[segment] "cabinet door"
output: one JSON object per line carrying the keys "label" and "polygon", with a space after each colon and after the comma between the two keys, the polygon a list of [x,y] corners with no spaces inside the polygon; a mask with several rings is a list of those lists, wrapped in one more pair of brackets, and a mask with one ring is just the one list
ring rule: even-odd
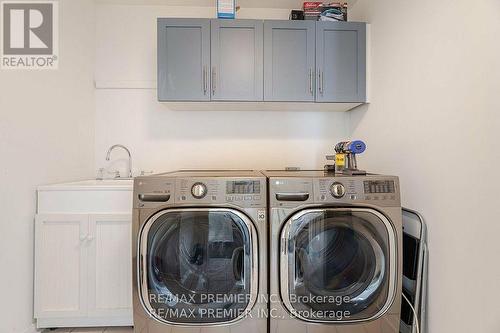
{"label": "cabinet door", "polygon": [[212,91],[212,100],[257,101],[263,100],[263,22],[256,20],[239,20],[235,21],[221,20],[212,20],[211,25],[211,59],[212,67],[211,71]]}
{"label": "cabinet door", "polygon": [[88,214],[40,214],[35,217],[35,250],[34,313],[36,318],[47,318],[84,317],[87,313],[87,256],[86,241],[88,234]]}
{"label": "cabinet door", "polygon": [[265,21],[264,26],[264,99],[267,101],[314,101],[315,51],[315,22],[311,21]]}
{"label": "cabinet door", "polygon": [[316,101],[321,102],[366,102],[366,24],[354,22],[316,22],[316,62],[318,75]]}
{"label": "cabinet door", "polygon": [[173,19],[159,18],[157,26],[158,46],[157,54],[158,68],[158,76],[157,80],[159,101],[171,101],[175,100],[196,101],[206,101],[210,100],[209,82],[210,50],[210,19]]}
{"label": "cabinet door", "polygon": [[95,214],[89,216],[89,274],[88,278],[89,284],[88,299],[89,317],[101,316],[130,318],[129,322],[124,324],[132,324],[132,262],[131,245],[132,241],[131,230],[131,224],[132,218],[130,214]]}

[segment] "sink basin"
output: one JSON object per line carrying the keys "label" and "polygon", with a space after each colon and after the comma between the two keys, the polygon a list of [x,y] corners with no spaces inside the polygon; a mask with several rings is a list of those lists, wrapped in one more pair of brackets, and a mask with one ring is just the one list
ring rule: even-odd
{"label": "sink basin", "polygon": [[125,179],[109,179],[99,180],[95,179],[79,181],[76,182],[66,183],[69,186],[73,185],[78,186],[131,186],[133,183],[133,179],[123,178]]}
{"label": "sink basin", "polygon": [[97,213],[122,212],[128,214],[132,211],[133,179],[110,179],[102,180],[91,179],[50,185],[38,186],[38,213]]}
{"label": "sink basin", "polygon": [[125,190],[132,189],[133,185],[133,179],[127,179],[110,179],[100,180],[94,179],[71,182],[49,185],[40,186],[38,190],[52,191],[56,190],[94,190]]}

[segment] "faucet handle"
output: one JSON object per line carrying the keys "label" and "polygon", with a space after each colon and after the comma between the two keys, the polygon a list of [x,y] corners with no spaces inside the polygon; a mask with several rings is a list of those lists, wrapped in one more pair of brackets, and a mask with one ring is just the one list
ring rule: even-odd
{"label": "faucet handle", "polygon": [[113,171],[107,171],[108,174],[110,174],[114,175],[114,178],[121,178],[121,175],[119,170],[115,170]]}
{"label": "faucet handle", "polygon": [[103,168],[99,168],[98,171],[96,179],[99,180],[103,180],[104,178],[104,173],[105,169]]}
{"label": "faucet handle", "polygon": [[150,170],[152,171],[147,171],[141,170],[140,172],[140,176],[144,176],[154,174],[154,171]]}

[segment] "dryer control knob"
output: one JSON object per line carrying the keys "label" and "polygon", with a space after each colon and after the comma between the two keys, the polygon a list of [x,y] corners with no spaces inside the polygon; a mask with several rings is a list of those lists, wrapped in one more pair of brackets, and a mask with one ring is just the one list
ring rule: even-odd
{"label": "dryer control knob", "polygon": [[196,183],[192,186],[191,191],[191,192],[194,198],[199,199],[201,199],[205,197],[207,193],[207,188],[205,184],[201,183]]}
{"label": "dryer control knob", "polygon": [[333,197],[338,199],[343,197],[345,195],[346,191],[344,185],[338,182],[336,182],[332,184],[330,188],[330,191]]}

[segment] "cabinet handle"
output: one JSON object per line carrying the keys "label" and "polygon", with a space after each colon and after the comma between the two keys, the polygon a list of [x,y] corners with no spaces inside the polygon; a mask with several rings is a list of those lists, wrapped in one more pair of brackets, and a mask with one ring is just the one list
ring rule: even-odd
{"label": "cabinet handle", "polygon": [[214,66],[212,69],[212,94],[215,95],[216,91],[216,69]]}
{"label": "cabinet handle", "polygon": [[314,69],[310,68],[309,73],[309,88],[310,92],[313,96],[314,93],[313,88],[313,83],[314,75],[313,70]]}
{"label": "cabinet handle", "polygon": [[323,80],[324,76],[322,70],[319,69],[318,71],[319,79],[319,92],[320,92],[322,96],[323,94]]}
{"label": "cabinet handle", "polygon": [[87,240],[88,235],[80,235],[79,239],[81,239],[79,240],[83,242],[86,238]]}
{"label": "cabinet handle", "polygon": [[204,95],[208,94],[207,93],[208,88],[207,85],[207,67],[205,66],[203,66],[203,87]]}

